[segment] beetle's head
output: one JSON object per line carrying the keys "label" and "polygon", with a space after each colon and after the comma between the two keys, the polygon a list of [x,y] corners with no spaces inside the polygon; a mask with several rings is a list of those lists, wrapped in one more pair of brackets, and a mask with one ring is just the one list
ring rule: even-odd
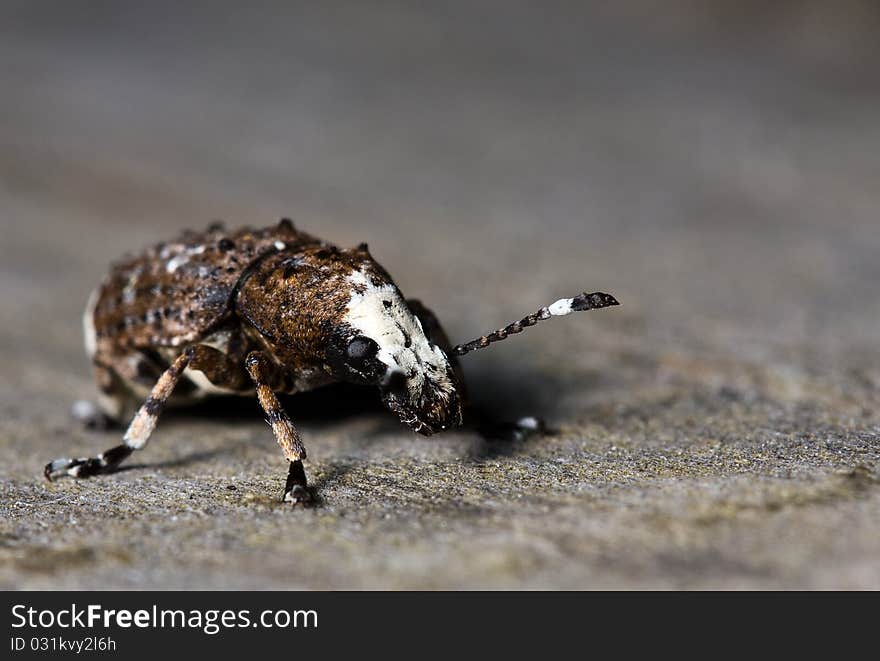
{"label": "beetle's head", "polygon": [[335,377],[345,381],[378,386],[384,404],[414,431],[427,435],[460,425],[462,421],[461,385],[451,360],[440,346],[427,336],[422,324],[389,276],[361,247],[363,258],[350,264],[344,277],[348,295],[326,352],[327,361]]}
{"label": "beetle's head", "polygon": [[339,381],[379,387],[383,403],[414,431],[425,435],[461,425],[463,388],[453,361],[442,348],[450,348],[441,331],[430,326],[428,334],[389,275],[371,256],[365,244],[346,251],[318,241],[296,252],[269,253],[240,284],[235,305],[238,313],[259,333],[261,340],[291,375],[309,387]]}
{"label": "beetle's head", "polygon": [[427,435],[462,424],[463,385],[458,373],[456,358],[491,345],[543,320],[576,312],[618,305],[616,298],[603,292],[585,293],[558,301],[504,327],[452,348],[433,318],[415,302],[407,302],[387,272],[370,255],[365,244],[346,251],[316,240],[296,252],[280,251],[265,255],[237,286],[235,308],[293,378],[294,386],[314,387],[338,380],[379,387],[384,405],[415,431]]}

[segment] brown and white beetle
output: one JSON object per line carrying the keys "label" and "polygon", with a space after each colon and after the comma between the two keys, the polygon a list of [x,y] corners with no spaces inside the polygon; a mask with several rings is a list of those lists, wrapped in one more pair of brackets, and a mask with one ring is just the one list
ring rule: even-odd
{"label": "brown and white beetle", "polygon": [[347,251],[295,229],[290,220],[284,219],[266,229],[227,232],[217,223],[201,233],[188,232],[176,241],[161,243],[140,255],[120,260],[90,298],[84,317],[86,347],[94,365],[101,415],[119,423],[134,413],[122,443],[92,458],[56,459],[44,467],[48,480],[58,473],[82,477],[113,470],[134,451],[145,447],[163,407],[176,389],[176,397],[197,397],[214,393],[255,394],[290,465],[283,501],[306,502],[310,499],[303,463],[307,454],[296,429],[274,393],[298,393],[338,381],[378,386],[384,404],[414,431],[425,435],[462,425],[464,389],[456,357],[489,345],[549,317],[619,304],[614,297],[603,293],[584,294],[559,301],[486,336],[452,348],[435,315],[417,300],[405,299],[389,275],[370,255],[365,243]]}

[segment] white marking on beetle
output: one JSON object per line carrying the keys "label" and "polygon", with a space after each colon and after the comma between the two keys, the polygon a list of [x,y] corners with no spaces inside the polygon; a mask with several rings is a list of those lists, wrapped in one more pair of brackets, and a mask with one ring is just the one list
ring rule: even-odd
{"label": "white marking on beetle", "polygon": [[166,262],[166,272],[172,273],[188,262],[192,256],[203,254],[207,248],[205,245],[199,245],[188,249],[174,256]]}
{"label": "white marking on beetle", "polygon": [[[396,371],[407,376],[408,391],[414,398],[421,394],[426,374],[430,374],[431,384],[441,397],[449,396],[455,388],[447,375],[449,364],[447,357],[438,346],[432,346],[423,332],[420,322],[411,312],[395,286],[388,284],[374,285],[362,270],[351,274],[347,279],[353,288],[344,320],[363,335],[374,340],[379,348],[377,358],[387,366],[385,380],[386,384]],[[354,287],[365,290],[361,294],[354,291]],[[406,346],[406,336],[410,339],[410,346]]]}
{"label": "white marking on beetle", "polygon": [[573,312],[572,305],[574,299],[570,298],[559,299],[547,308],[549,312],[552,316],[564,316]]}
{"label": "white marking on beetle", "polygon": [[82,319],[86,352],[90,358],[94,357],[97,349],[97,341],[94,320],[94,315],[99,296],[100,288],[96,288],[89,296],[85,311]]}
{"label": "white marking on beetle", "polygon": [[199,398],[205,396],[216,394],[235,394],[239,392],[235,390],[215,385],[207,377],[203,372],[188,367],[183,371],[183,376],[196,386],[197,390],[196,394]]}
{"label": "white marking on beetle", "polygon": [[[228,394],[237,393],[238,391],[213,384],[202,371],[188,367],[183,371],[183,376],[196,386],[197,390],[196,395],[197,398],[213,394]],[[223,353],[227,353],[231,336],[228,331],[219,331],[201,341],[200,343],[216,349]]]}
{"label": "white marking on beetle", "polygon": [[274,243],[274,247],[279,251],[286,249],[286,243],[285,243],[281,241],[275,241]]}
{"label": "white marking on beetle", "polygon": [[525,430],[537,430],[543,427],[544,425],[543,421],[533,416],[525,416],[516,421],[516,426]]}
{"label": "white marking on beetle", "polygon": [[185,252],[170,259],[166,264],[166,272],[171,273],[175,272],[178,268],[189,261],[189,257]]}
{"label": "white marking on beetle", "polygon": [[135,269],[130,276],[122,293],[122,299],[125,304],[133,304],[136,298],[138,281],[143,272],[143,268],[142,266]]}

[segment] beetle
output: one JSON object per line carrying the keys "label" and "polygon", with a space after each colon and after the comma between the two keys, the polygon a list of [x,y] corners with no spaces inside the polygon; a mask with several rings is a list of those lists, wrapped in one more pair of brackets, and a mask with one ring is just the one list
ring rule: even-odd
{"label": "beetle", "polygon": [[277,399],[276,393],[298,393],[339,381],[378,387],[383,404],[414,432],[427,435],[462,425],[465,389],[457,358],[554,316],[619,304],[612,295],[597,292],[560,300],[499,330],[453,347],[434,314],[417,300],[405,298],[386,270],[373,259],[365,243],[346,250],[298,230],[288,218],[266,228],[229,231],[216,222],[202,232],[187,231],[176,240],[160,243],[140,254],[119,260],[89,299],[83,321],[87,353],[92,360],[98,392],[97,418],[120,423],[133,416],[121,443],[92,458],[59,458],[45,465],[46,479],[65,474],[78,478],[111,471],[135,451],[145,448],[166,401],[223,393],[256,396],[289,465],[282,501],[307,504],[311,498],[303,463],[307,453],[297,429]]}

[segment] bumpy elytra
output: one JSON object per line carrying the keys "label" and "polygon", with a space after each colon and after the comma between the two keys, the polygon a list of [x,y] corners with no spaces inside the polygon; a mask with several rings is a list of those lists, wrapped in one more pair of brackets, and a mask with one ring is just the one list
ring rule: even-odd
{"label": "bumpy elytra", "polygon": [[303,464],[307,454],[295,427],[274,393],[298,393],[339,381],[378,387],[384,404],[415,432],[427,435],[463,424],[464,385],[456,357],[480,349],[549,317],[619,304],[612,296],[599,292],[563,299],[495,332],[453,347],[433,313],[416,300],[406,299],[385,269],[372,258],[365,243],[345,250],[297,230],[289,219],[282,219],[277,225],[257,230],[246,228],[229,233],[216,223],[202,233],[188,232],[175,241],[161,243],[139,255],[118,261],[90,298],[84,317],[85,345],[92,360],[99,392],[97,418],[121,423],[134,413],[122,443],[92,458],[56,459],[45,466],[46,478],[65,473],[78,478],[114,470],[129,454],[145,446],[168,399],[196,398],[216,393],[256,395],[290,466],[282,500],[301,504],[311,500]]}

